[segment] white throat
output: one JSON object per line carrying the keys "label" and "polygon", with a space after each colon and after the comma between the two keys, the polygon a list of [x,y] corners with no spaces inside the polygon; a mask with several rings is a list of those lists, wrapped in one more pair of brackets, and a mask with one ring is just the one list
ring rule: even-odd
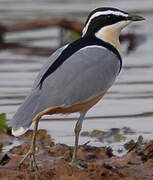
{"label": "white throat", "polygon": [[119,36],[122,29],[130,23],[132,22],[130,21],[121,21],[117,23],[114,23],[116,24],[106,26],[100,29],[95,35],[96,37],[105,41],[113,45],[119,52],[122,57],[122,55],[121,46],[119,40]]}

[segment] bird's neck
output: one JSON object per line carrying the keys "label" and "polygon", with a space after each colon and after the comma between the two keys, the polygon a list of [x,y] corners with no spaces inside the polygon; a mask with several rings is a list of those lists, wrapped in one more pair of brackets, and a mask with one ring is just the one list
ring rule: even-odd
{"label": "bird's neck", "polygon": [[95,35],[96,37],[107,42],[111,44],[117,49],[121,56],[122,56],[121,46],[119,40],[120,30],[116,31],[112,30],[114,29],[106,28],[102,28],[102,29],[98,31]]}

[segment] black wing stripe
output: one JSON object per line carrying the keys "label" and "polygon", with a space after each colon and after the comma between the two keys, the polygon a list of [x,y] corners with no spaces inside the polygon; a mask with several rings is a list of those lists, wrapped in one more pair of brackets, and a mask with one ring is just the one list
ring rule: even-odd
{"label": "black wing stripe", "polygon": [[108,49],[114,53],[115,54],[116,54],[119,59],[120,63],[120,68],[119,73],[122,67],[122,60],[120,55],[118,51],[115,47],[110,44],[95,37],[83,37],[76,41],[75,41],[67,46],[60,55],[54,62],[47,70],[42,77],[38,85],[40,88],[41,89],[44,81],[48,76],[57,70],[57,68],[61,66],[64,62],[65,61],[76,52],[81,49],[87,46],[97,45],[100,46],[104,47]]}

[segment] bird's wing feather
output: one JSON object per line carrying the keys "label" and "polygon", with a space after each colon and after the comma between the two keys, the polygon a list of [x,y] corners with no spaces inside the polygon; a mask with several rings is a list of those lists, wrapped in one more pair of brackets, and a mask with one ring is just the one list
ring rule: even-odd
{"label": "bird's wing feather", "polygon": [[51,106],[68,106],[86,101],[92,97],[99,95],[102,92],[106,90],[111,86],[115,79],[119,71],[120,67],[120,62],[118,58],[115,54],[111,52],[107,49],[99,46],[89,46],[84,48],[83,48],[75,53],[70,57],[53,73],[48,76],[43,83],[41,91],[40,104],[40,111]]}
{"label": "bird's wing feather", "polygon": [[52,55],[47,63],[43,67],[37,77],[34,83],[33,87],[31,91],[23,103],[15,114],[10,123],[13,128],[13,133],[17,136],[23,134],[31,124],[33,119],[37,113],[49,107],[56,106],[69,106],[80,103],[86,101],[92,97],[96,96],[110,87],[114,81],[119,71],[120,67],[120,62],[117,56],[112,52],[105,48],[98,46],[92,46],[83,48],[76,52],[71,56],[61,65],[52,73],[45,79],[42,85],[41,90],[38,85],[41,79],[46,71],[51,65],[59,56],[65,47],[58,50]]}
{"label": "bird's wing feather", "polygon": [[44,64],[35,80],[33,85],[32,89],[34,89],[38,86],[41,79],[45,73],[51,65],[52,64],[56,61],[56,59],[60,56],[63,51],[68,45],[65,45],[65,46],[58,49],[49,57],[47,62]]}
{"label": "bird's wing feather", "polygon": [[65,45],[64,47],[63,47],[59,49],[51,55],[49,59],[42,68],[35,80],[35,81],[31,90],[29,94],[26,98],[23,103],[19,108],[9,123],[9,125],[13,127],[12,133],[16,136],[18,136],[25,132],[32,122],[32,120],[39,111],[39,103],[41,104],[40,98],[41,96],[41,92],[38,87],[40,80],[46,71],[50,66],[58,57],[66,47]]}

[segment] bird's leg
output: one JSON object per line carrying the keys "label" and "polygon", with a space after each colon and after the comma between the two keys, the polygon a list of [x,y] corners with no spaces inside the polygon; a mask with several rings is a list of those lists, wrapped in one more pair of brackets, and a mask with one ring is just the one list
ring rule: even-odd
{"label": "bird's leg", "polygon": [[30,171],[35,171],[33,170],[38,169],[35,158],[35,150],[36,136],[38,127],[39,119],[41,118],[41,114],[38,114],[38,116],[37,114],[33,120],[34,122],[34,127],[32,139],[31,146],[29,150],[25,156],[20,162],[19,165],[19,169],[25,160],[26,159],[29,157],[30,157],[30,160],[29,165]]}
{"label": "bird's leg", "polygon": [[81,165],[79,165],[79,163],[77,161],[77,154],[78,146],[79,134],[81,130],[83,121],[85,116],[85,114],[80,114],[80,117],[76,124],[75,129],[75,145],[73,153],[72,160],[70,163],[70,164],[72,167],[76,167],[82,169],[83,169]]}

